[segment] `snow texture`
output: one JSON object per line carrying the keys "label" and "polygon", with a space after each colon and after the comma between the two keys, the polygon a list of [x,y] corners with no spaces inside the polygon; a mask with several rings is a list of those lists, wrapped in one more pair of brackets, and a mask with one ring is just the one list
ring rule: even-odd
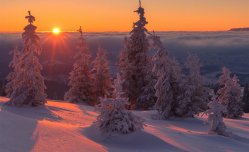
{"label": "snow texture", "polygon": [[3,105],[10,99],[0,97],[0,152],[54,152],[58,151],[63,152],[123,152],[139,152],[137,151],[148,152],[199,152],[209,151],[216,152],[247,152],[249,148],[248,139],[249,141],[249,131],[248,127],[249,123],[249,115],[247,114],[240,119],[223,119],[226,125],[228,130],[234,133],[229,137],[220,136],[215,134],[208,134],[209,125],[205,123],[206,117],[184,118],[180,118],[168,120],[153,120],[150,116],[156,113],[156,111],[130,111],[134,114],[145,120],[145,125],[143,130],[125,135],[113,135],[106,138],[97,129],[92,127],[92,123],[96,121],[97,114],[92,107],[60,101],[52,101],[48,100],[46,107],[37,107],[33,108],[29,107],[17,108]]}

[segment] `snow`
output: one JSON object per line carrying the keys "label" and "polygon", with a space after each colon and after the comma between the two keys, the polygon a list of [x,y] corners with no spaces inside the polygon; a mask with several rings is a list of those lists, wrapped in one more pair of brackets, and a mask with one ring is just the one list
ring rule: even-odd
{"label": "snow", "polygon": [[220,152],[244,152],[248,151],[249,145],[249,114],[245,114],[241,119],[223,119],[229,131],[233,132],[232,137],[226,137],[207,133],[209,125],[205,122],[206,116],[200,116],[193,118],[178,118],[166,120],[156,120],[150,117],[158,112],[154,111],[133,111],[134,114],[141,117],[145,120],[145,125],[144,130],[126,135],[118,135],[106,136],[100,133],[92,124],[98,115],[94,108],[89,106],[70,103],[62,101],[48,101],[45,107],[10,107],[3,104],[9,100],[8,98],[0,97],[0,152],[46,152],[44,151],[54,152],[58,151],[63,152],[103,152],[107,151],[116,152],[122,152],[126,151],[137,152],[165,152],[180,152],[184,151],[197,152],[205,151]]}

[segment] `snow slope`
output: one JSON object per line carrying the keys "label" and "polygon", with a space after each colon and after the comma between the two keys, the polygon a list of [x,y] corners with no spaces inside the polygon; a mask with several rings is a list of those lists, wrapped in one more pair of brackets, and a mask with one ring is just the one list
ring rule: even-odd
{"label": "snow slope", "polygon": [[0,152],[82,152],[103,152],[107,151],[114,152],[122,152],[126,151],[135,152],[179,152],[183,151],[196,152],[208,151],[217,152],[246,152],[249,148],[249,114],[238,120],[224,119],[227,126],[233,133],[232,137],[225,137],[207,134],[208,125],[203,122],[204,118],[200,117],[184,119],[177,119],[165,121],[151,119],[151,115],[155,114],[155,111],[133,112],[142,117],[146,122],[145,130],[127,135],[117,135],[109,136],[101,134],[92,124],[96,119],[97,114],[92,107],[56,101],[49,101],[46,107],[38,107],[34,108],[28,107],[16,108],[3,105],[9,99],[0,97]]}

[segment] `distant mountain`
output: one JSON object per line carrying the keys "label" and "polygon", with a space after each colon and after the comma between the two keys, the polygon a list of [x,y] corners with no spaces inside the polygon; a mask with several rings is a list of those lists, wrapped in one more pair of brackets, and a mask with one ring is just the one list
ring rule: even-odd
{"label": "distant mountain", "polygon": [[233,28],[228,31],[249,31],[249,27],[245,27],[247,28]]}

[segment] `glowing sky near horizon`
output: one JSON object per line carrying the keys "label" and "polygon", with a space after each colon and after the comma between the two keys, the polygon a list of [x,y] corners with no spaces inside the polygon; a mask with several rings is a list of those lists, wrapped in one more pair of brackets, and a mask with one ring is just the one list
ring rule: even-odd
{"label": "glowing sky near horizon", "polygon": [[[130,31],[132,27],[132,23],[137,20],[137,15],[133,12],[138,6],[138,0],[0,0],[0,32],[13,32],[22,31],[27,22],[23,17],[27,14],[27,10],[31,10],[37,20],[35,23],[39,31],[51,31],[53,27],[59,27],[63,31],[75,31],[81,25],[85,31],[90,32],[121,31]],[[146,16],[149,23],[147,27],[149,30],[164,31],[200,31],[227,30],[236,27],[249,27],[249,0],[142,0],[143,6],[146,12]]]}

